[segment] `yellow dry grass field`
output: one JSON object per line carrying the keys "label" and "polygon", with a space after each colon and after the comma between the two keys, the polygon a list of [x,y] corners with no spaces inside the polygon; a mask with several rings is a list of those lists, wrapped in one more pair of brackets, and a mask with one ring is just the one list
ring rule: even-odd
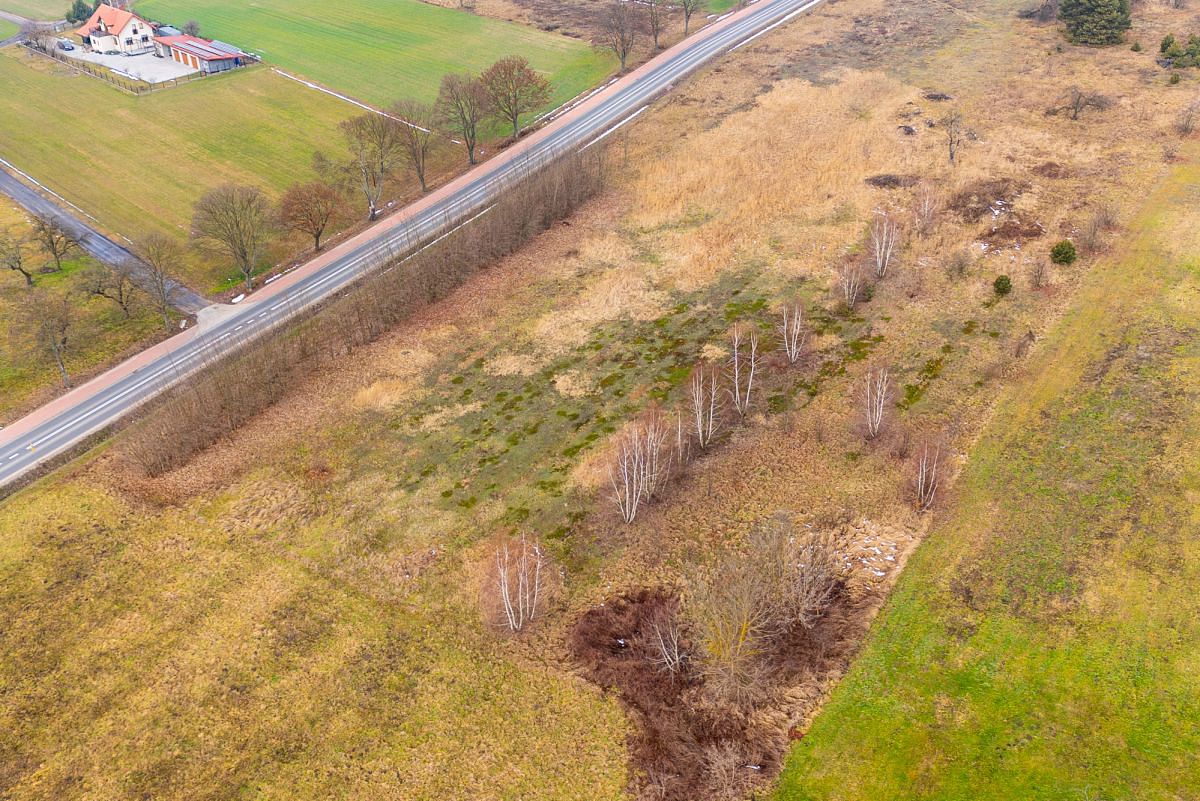
{"label": "yellow dry grass field", "polygon": [[[316,380],[172,475],[139,479],[115,443],[0,504],[0,610],[9,621],[0,650],[0,786],[14,799],[129,796],[613,799],[628,797],[647,780],[625,761],[636,717],[623,715],[619,698],[585,682],[568,656],[566,637],[580,612],[640,586],[671,586],[777,509],[838,532],[865,624],[925,530],[929,517],[913,511],[909,483],[913,448],[928,438],[944,442],[951,475],[963,463],[1002,385],[1025,368],[1017,348],[1045,333],[1096,256],[1051,271],[1043,288],[1031,280],[1053,241],[1081,234],[1098,213],[1126,221],[1179,142],[1170,124],[1195,91],[1195,77],[1169,88],[1148,53],[1062,49],[1053,30],[1015,21],[1016,2],[991,0],[964,17],[950,6],[842,0],[743,49],[680,90],[611,147],[612,187],[579,214]],[[694,360],[726,351],[725,331],[739,319],[770,326],[781,303],[799,296],[815,328],[810,356],[798,370],[769,367],[768,392],[725,443],[699,461],[630,528],[618,523],[605,490],[607,444],[651,399],[671,407]],[[555,561],[562,588],[530,636],[503,638],[480,620],[489,543],[517,532],[540,536]],[[867,256],[867,227],[884,210],[905,224],[904,244],[888,274],[852,312],[839,307],[838,269]],[[809,718],[843,666],[776,690],[756,720],[774,743]],[[896,393],[886,437],[865,443],[859,429],[859,390],[867,367],[889,365]],[[1110,93],[1116,105],[1073,122],[1044,112],[1072,83]],[[958,111],[967,132],[956,168],[947,160],[944,118]],[[935,222],[920,236],[912,212],[925,191],[936,200]],[[904,36],[867,34],[896,18],[911,23]],[[997,299],[991,287],[1000,273],[1012,276],[1013,293]]]}

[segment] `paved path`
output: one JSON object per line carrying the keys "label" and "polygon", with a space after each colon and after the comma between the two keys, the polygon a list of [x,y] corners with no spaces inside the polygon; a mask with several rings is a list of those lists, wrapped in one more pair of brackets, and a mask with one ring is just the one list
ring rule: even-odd
{"label": "paved path", "polygon": [[588,98],[540,130],[424,198],[311,260],[303,267],[267,285],[227,314],[201,316],[201,324],[145,351],[0,431],[0,486],[118,421],[137,407],[215,359],[228,355],[376,270],[478,216],[486,214],[500,194],[556,157],[591,146],[645,109],[652,101],[706,63],[817,6],[822,0],[761,0],[741,11],[729,14]]}
{"label": "paved path", "polygon": [[[101,262],[112,265],[131,263],[141,266],[134,281],[149,287],[145,274],[147,269],[130,251],[114,242],[83,221],[0,167],[0,192],[8,196],[32,214],[53,219],[76,238],[85,251]],[[186,314],[194,314],[212,304],[209,300],[177,282],[172,295],[172,304],[178,310]]]}

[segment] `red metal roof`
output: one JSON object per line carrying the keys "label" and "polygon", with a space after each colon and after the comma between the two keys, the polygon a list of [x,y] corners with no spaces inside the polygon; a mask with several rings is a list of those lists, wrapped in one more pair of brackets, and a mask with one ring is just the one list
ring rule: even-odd
{"label": "red metal roof", "polygon": [[161,36],[155,37],[155,42],[160,42],[175,50],[192,55],[205,61],[228,59],[237,57],[239,53],[233,53],[214,47],[211,40],[188,35],[177,35],[175,36]]}

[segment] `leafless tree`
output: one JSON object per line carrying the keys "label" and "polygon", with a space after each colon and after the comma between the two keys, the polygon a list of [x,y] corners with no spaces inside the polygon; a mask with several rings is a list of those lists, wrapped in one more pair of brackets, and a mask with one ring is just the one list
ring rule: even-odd
{"label": "leafless tree", "polygon": [[136,262],[124,261],[113,266],[95,265],[86,270],[82,277],[80,288],[88,295],[108,299],[118,306],[126,319],[130,318],[137,293],[135,279],[137,272]]}
{"label": "leafless tree", "polygon": [[892,261],[900,239],[900,230],[897,221],[886,212],[875,217],[870,228],[871,253],[876,279],[883,279],[886,275]]}
{"label": "leafless tree", "polygon": [[650,661],[658,670],[678,676],[684,670],[689,656],[685,644],[683,632],[678,617],[673,613],[664,611],[650,624],[648,634],[648,648]]}
{"label": "leafless tree", "polygon": [[33,219],[33,237],[41,247],[51,258],[54,264],[54,271],[62,271],[62,260],[78,248],[78,243],[74,236],[69,232],[57,221],[49,217],[35,215]]}
{"label": "leafless tree", "polygon": [[170,312],[173,308],[179,285],[173,277],[180,269],[183,259],[183,251],[178,241],[164,234],[152,233],[145,236],[136,246],[136,250],[146,267],[144,288],[162,319],[164,330],[169,330],[171,326]]}
{"label": "leafless tree", "polygon": [[334,187],[323,181],[317,181],[292,184],[283,194],[279,202],[278,215],[282,227],[303,233],[312,238],[314,245],[314,251],[320,251],[324,234],[340,208],[342,201],[342,196]]}
{"label": "leafless tree", "polygon": [[940,121],[948,150],[949,160],[952,165],[956,165],[958,152],[966,136],[965,125],[961,113],[957,111],[953,111],[944,116]]}
{"label": "leafless tree", "polygon": [[544,602],[544,592],[548,562],[540,544],[522,534],[515,542],[504,542],[496,549],[493,579],[495,583],[494,589],[499,603],[503,624],[512,633],[520,632],[537,617]]}
{"label": "leafless tree", "polygon": [[887,367],[880,367],[869,370],[866,377],[863,394],[863,408],[864,430],[868,439],[875,439],[882,431],[888,400],[890,396],[890,373]]}
{"label": "leafless tree", "polygon": [[405,99],[392,106],[392,113],[404,120],[399,129],[402,156],[418,180],[422,192],[428,192],[427,177],[428,162],[431,154],[440,141],[434,130],[438,121],[434,105],[411,99]]}
{"label": "leafless tree", "polygon": [[1038,259],[1033,265],[1031,270],[1030,279],[1031,284],[1034,289],[1040,289],[1046,286],[1049,281],[1049,264],[1043,259]]}
{"label": "leafless tree", "polygon": [[512,125],[514,138],[520,136],[520,119],[522,115],[540,108],[549,102],[551,91],[550,83],[535,71],[524,57],[508,56],[498,61],[482,73],[480,80],[489,99],[491,108]]}
{"label": "leafless tree", "polygon": [[652,38],[654,51],[660,50],[660,38],[664,31],[668,20],[668,13],[670,9],[669,0],[645,0],[645,11],[646,23]]}
{"label": "leafless tree", "polygon": [[324,158],[322,154],[318,154],[313,158],[318,171],[330,174],[337,172],[339,167],[352,177],[367,204],[369,221],[377,219],[383,190],[386,182],[403,157],[403,145],[401,141],[401,123],[389,116],[373,112],[368,112],[343,121],[339,126],[349,148],[350,158],[347,164],[339,165]]}
{"label": "leafless tree", "polygon": [[683,12],[685,24],[684,33],[685,38],[690,33],[690,21],[695,12],[704,8],[706,4],[706,0],[678,0],[678,5]]}
{"label": "leafless tree", "polygon": [[803,307],[798,301],[794,301],[783,308],[778,329],[785,354],[789,364],[795,365],[803,355],[807,340],[808,333],[803,316]]}
{"label": "leafless tree", "polygon": [[757,328],[751,325],[736,325],[730,332],[730,355],[728,369],[731,387],[727,388],[735,409],[743,417],[748,413],[751,403],[755,377],[761,362],[761,358],[758,349],[759,344]]}
{"label": "leafless tree", "polygon": [[839,571],[838,559],[834,541],[829,532],[818,530],[797,531],[791,516],[785,513],[776,513],[751,531],[747,556],[756,566],[762,580],[763,603],[767,608],[770,622],[764,630],[773,637],[783,635],[796,625],[810,630],[825,611],[832,599]]}
{"label": "leafless tree", "polygon": [[693,369],[689,383],[689,403],[696,441],[701,449],[709,447],[720,430],[723,408],[720,371],[715,365],[700,363]]}
{"label": "leafless tree", "polygon": [[256,186],[223,185],[210,190],[196,204],[192,224],[192,237],[203,246],[230,258],[243,276],[247,292],[253,289],[253,275],[263,251],[268,243],[273,215],[267,199]]}
{"label": "leafless tree", "polygon": [[28,292],[19,307],[17,324],[31,350],[36,354],[52,360],[58,370],[64,388],[70,388],[72,384],[66,365],[74,319],[74,309],[68,296],[35,289]]}
{"label": "leafless tree", "polygon": [[669,428],[659,411],[652,409],[626,431],[618,440],[613,462],[610,467],[610,480],[613,490],[613,499],[625,523],[632,523],[642,504],[649,502],[669,478],[672,462],[670,450],[668,446]]}
{"label": "leafless tree", "polygon": [[628,59],[637,41],[641,26],[640,13],[638,7],[633,3],[614,0],[605,7],[602,20],[602,37],[604,45],[613,51],[619,60],[621,72],[625,71]]}
{"label": "leafless tree", "polygon": [[200,36],[200,24],[195,20],[187,20],[181,28],[183,34],[191,36]]}
{"label": "leafless tree", "polygon": [[931,508],[935,500],[939,482],[939,471],[941,450],[940,446],[926,442],[917,458],[916,469],[914,480],[915,504],[918,511],[924,512]]}
{"label": "leafless tree", "polygon": [[57,37],[57,33],[53,25],[37,22],[27,22],[21,25],[21,34],[24,40],[31,46],[44,53],[53,54],[54,42]]}
{"label": "leafless tree", "polygon": [[476,164],[476,151],[479,139],[479,126],[490,114],[490,100],[479,78],[468,74],[447,74],[442,79],[436,105],[440,125],[455,136],[460,137],[467,151],[470,165]]}
{"label": "leafless tree", "polygon": [[928,236],[934,228],[940,208],[939,198],[933,187],[927,184],[922,184],[916,195],[913,217],[917,234],[922,237]]}
{"label": "leafless tree", "polygon": [[34,279],[26,263],[24,244],[21,239],[6,233],[0,237],[0,263],[4,268],[18,273],[22,275],[28,287],[33,287]]}
{"label": "leafless tree", "polygon": [[1056,104],[1047,109],[1047,115],[1053,115],[1066,112],[1071,120],[1078,120],[1081,114],[1089,108],[1101,111],[1111,108],[1112,100],[1102,93],[1087,91],[1074,86],[1067,89],[1065,94]]}
{"label": "leafless tree", "polygon": [[859,301],[863,285],[863,276],[861,267],[856,262],[845,262],[839,270],[838,277],[840,290],[847,310],[853,311]]}
{"label": "leafless tree", "polygon": [[1200,119],[1200,101],[1195,101],[1182,108],[1176,118],[1174,125],[1176,131],[1180,136],[1185,138],[1191,136],[1197,128],[1197,120]]}

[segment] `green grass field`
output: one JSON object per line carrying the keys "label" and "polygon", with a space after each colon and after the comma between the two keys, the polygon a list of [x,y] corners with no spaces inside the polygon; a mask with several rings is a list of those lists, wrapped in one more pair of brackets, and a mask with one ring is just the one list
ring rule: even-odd
{"label": "green grass field", "polygon": [[69,0],[0,0],[0,10],[7,11],[30,19],[45,20],[62,19],[70,6]]}
{"label": "green grass field", "polygon": [[875,799],[1182,799],[1200,796],[1200,691],[1200,602],[1195,591],[1200,576],[1200,417],[1200,346],[1194,334],[1200,299],[1194,190],[1200,171],[1194,147],[1188,165],[1175,170],[1131,227],[1134,239],[1091,273],[1076,304],[999,407],[951,497],[952,510],[915,554],[860,657],[791,757],[780,784],[778,801]]}
{"label": "green grass field", "polygon": [[200,22],[202,33],[259,52],[269,62],[375,104],[385,105],[405,96],[431,100],[444,73],[481,70],[503,56],[522,54],[555,84],[554,100],[559,103],[594,85],[615,66],[614,58],[580,41],[527,27],[410,0],[347,0],[334,4],[304,4],[288,0],[261,0],[252,4],[234,0],[144,0],[138,7],[140,13],[179,25],[191,18]]}
{"label": "green grass field", "polygon": [[[207,189],[226,182],[257,184],[275,194],[293,181],[307,177],[314,149],[341,146],[335,125],[355,110],[343,102],[260,69],[220,76],[138,98],[120,92],[97,79],[71,73],[59,64],[8,49],[0,54],[0,140],[5,158],[97,217],[107,228],[135,239],[153,229],[185,237],[194,203]],[[224,274],[194,276],[199,289],[206,290],[223,278]]]}
{"label": "green grass field", "polygon": [[0,19],[0,41],[14,35],[19,32],[19,26],[7,20]]}

